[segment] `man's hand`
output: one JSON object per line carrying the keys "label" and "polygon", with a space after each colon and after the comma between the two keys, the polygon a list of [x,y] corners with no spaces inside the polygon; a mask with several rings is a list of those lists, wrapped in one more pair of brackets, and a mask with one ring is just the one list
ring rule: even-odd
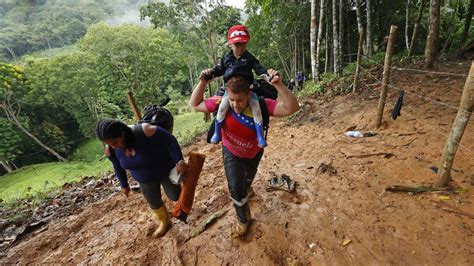
{"label": "man's hand", "polygon": [[122,188],[122,193],[128,198],[129,197],[130,189],[129,187],[125,187],[127,188]]}
{"label": "man's hand", "polygon": [[212,69],[206,69],[201,72],[199,77],[200,81],[205,82],[210,82],[213,78]]}
{"label": "man's hand", "polygon": [[273,85],[277,85],[277,84],[282,82],[281,79],[280,75],[278,71],[273,69],[269,69],[267,72],[268,74],[271,78],[270,84],[271,83]]}

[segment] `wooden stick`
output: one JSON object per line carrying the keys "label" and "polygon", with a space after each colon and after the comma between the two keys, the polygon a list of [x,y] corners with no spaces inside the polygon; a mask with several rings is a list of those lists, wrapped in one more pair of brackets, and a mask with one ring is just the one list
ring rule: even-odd
{"label": "wooden stick", "polygon": [[418,193],[427,192],[440,191],[444,191],[446,190],[434,187],[428,187],[422,186],[414,187],[402,186],[398,185],[394,185],[385,188],[385,191],[394,192],[409,192]]}
{"label": "wooden stick", "polygon": [[445,202],[439,202],[431,200],[431,202],[433,202],[435,207],[443,210],[449,212],[454,213],[460,215],[466,216],[471,219],[474,219],[474,215],[472,214],[459,209]]}
{"label": "wooden stick", "polygon": [[132,110],[135,116],[138,121],[141,120],[141,114],[138,108],[132,91],[129,90],[127,93],[127,98]]}
{"label": "wooden stick", "polygon": [[361,55],[364,41],[365,35],[365,29],[362,29],[362,30],[359,35],[358,51],[357,56],[356,70],[355,72],[353,86],[353,93],[355,93],[357,89],[358,85],[359,78],[360,68]]}
{"label": "wooden stick", "polygon": [[463,91],[459,108],[449,136],[445,145],[441,161],[438,185],[443,187],[448,185],[449,181],[451,181],[451,174],[450,176],[451,169],[456,153],[458,147],[469,120],[474,108],[474,62],[472,62],[468,77],[467,77]]}
{"label": "wooden stick", "polygon": [[389,82],[390,72],[391,61],[394,49],[396,39],[397,27],[392,24],[390,31],[390,33],[386,52],[384,65],[384,69],[382,83],[382,87],[381,91],[377,110],[377,114],[375,123],[375,127],[377,128],[381,127],[384,108],[387,94],[387,90]]}
{"label": "wooden stick", "polygon": [[374,156],[378,156],[382,155],[387,156],[392,156],[395,154],[391,153],[380,152],[378,153],[365,154],[359,155],[350,155],[346,156],[346,159],[353,158],[362,158]]}

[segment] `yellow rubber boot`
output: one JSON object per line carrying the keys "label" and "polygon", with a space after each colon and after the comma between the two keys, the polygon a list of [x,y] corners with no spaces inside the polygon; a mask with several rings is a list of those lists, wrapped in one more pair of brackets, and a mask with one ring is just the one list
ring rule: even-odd
{"label": "yellow rubber boot", "polygon": [[158,226],[154,233],[153,232],[153,237],[162,237],[167,232],[169,225],[169,216],[165,205],[164,204],[161,208],[157,209],[152,209],[153,213],[156,215],[158,222]]}

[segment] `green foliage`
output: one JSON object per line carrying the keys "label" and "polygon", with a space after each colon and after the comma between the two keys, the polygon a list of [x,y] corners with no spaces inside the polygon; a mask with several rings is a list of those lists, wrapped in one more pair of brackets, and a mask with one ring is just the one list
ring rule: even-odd
{"label": "green foliage", "polygon": [[11,60],[31,52],[59,47],[74,43],[85,34],[89,26],[101,20],[123,12],[122,6],[128,7],[135,4],[127,0],[83,0],[79,1],[73,0],[43,0],[41,4],[32,4],[31,1],[4,1],[0,2],[0,10],[4,13],[0,17],[0,58]]}
{"label": "green foliage", "polygon": [[325,73],[320,76],[320,81],[314,83],[310,81],[305,82],[304,85],[303,89],[300,93],[301,96],[307,96],[315,94],[322,94],[326,93],[329,86],[334,81],[338,79],[338,75],[334,73]]}
{"label": "green foliage", "polygon": [[206,123],[204,121],[204,113],[193,112],[192,113],[188,113],[176,116],[174,124],[174,134],[178,140],[181,145],[186,145],[190,143],[195,139],[197,135],[201,134],[207,131],[210,122]]}
{"label": "green foliage", "polygon": [[[310,1],[299,1],[288,3],[288,1],[278,0],[255,0],[247,2],[248,6],[249,17],[246,24],[249,28],[252,40],[249,43],[249,50],[268,68],[278,69],[289,76],[293,76],[298,70],[305,70],[305,66],[298,62],[298,69],[294,61],[298,59],[302,54],[307,58],[309,49]],[[300,47],[305,47],[306,53],[302,53]],[[295,57],[295,49],[299,51],[296,59]]]}
{"label": "green foliage", "polygon": [[24,95],[27,89],[27,80],[25,76],[23,68],[9,64],[0,62],[0,101],[4,102],[7,101],[11,101],[13,95],[18,96]]}
{"label": "green foliage", "polygon": [[[124,99],[125,92],[129,90],[133,91],[139,106],[145,106],[152,103],[160,102],[164,97],[164,91],[169,87],[182,92],[191,90],[183,74],[186,70],[185,57],[178,43],[172,40],[170,33],[161,29],[153,29],[130,25],[125,25],[117,27],[111,27],[104,24],[97,24],[90,28],[87,34],[80,42],[80,47],[83,51],[94,55],[97,66],[96,70],[99,76],[99,87],[109,98],[116,99]],[[127,103],[123,100],[119,105],[122,109],[127,108]]]}
{"label": "green foliage", "polygon": [[224,5],[221,1],[198,1],[172,0],[167,4],[156,1],[151,1],[146,5],[142,7],[140,11],[142,19],[149,17],[154,26],[168,29],[179,42],[187,57],[187,64],[189,71],[189,77],[191,85],[195,79],[196,80],[201,70],[209,68],[218,63],[219,59],[227,49],[227,31],[233,25],[240,23],[241,17],[238,9]]}
{"label": "green foliage", "polygon": [[11,161],[15,159],[15,157],[21,153],[18,148],[19,143],[21,140],[10,123],[5,118],[0,117],[0,161]]}
{"label": "green foliage", "polygon": [[28,60],[27,68],[30,84],[32,89],[28,96],[31,99],[35,99],[35,105],[60,106],[76,120],[82,133],[87,136],[92,136],[95,123],[99,117],[110,116],[120,110],[115,104],[113,99],[100,89],[97,80],[96,67],[96,59],[94,55],[84,52],[77,52],[51,58],[33,59]]}
{"label": "green foliage", "polygon": [[20,200],[31,198],[42,198],[50,192],[62,187],[63,183],[80,181],[82,176],[99,176],[111,170],[113,168],[108,160],[97,160],[93,162],[72,162],[68,163],[58,162],[48,163],[28,166],[0,177],[0,200],[6,205],[12,204]]}
{"label": "green foliage", "polygon": [[98,139],[94,138],[92,139],[88,139],[82,142],[77,146],[75,151],[71,157],[71,160],[75,161],[92,162],[96,161],[104,157],[103,150],[104,152],[104,144],[99,141]]}

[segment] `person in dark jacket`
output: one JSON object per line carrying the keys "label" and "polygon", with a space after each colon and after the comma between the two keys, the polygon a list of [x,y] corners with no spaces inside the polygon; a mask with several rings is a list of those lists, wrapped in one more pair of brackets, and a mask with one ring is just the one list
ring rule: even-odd
{"label": "person in dark jacket", "polygon": [[171,170],[176,170],[178,174],[184,174],[187,169],[180,147],[175,137],[163,128],[146,123],[129,126],[118,120],[106,119],[98,122],[96,129],[96,134],[99,139],[106,144],[105,153],[108,159],[112,162],[116,176],[120,183],[123,193],[128,197],[130,189],[127,179],[126,169],[130,171],[132,176],[139,184],[142,192],[152,211],[156,215],[158,222],[158,227],[153,235],[156,237],[162,237],[166,232],[169,225],[169,218],[167,210],[161,197],[161,186],[170,200],[177,201],[180,195],[181,190],[181,186],[171,183],[169,177]]}
{"label": "person in dark jacket", "polygon": [[[225,84],[233,76],[241,76],[246,78],[251,86],[254,82],[252,70],[258,75],[267,79],[271,79],[268,75],[267,71],[253,55],[246,49],[250,36],[246,27],[242,25],[234,25],[229,29],[228,36],[228,44],[231,49],[221,60],[219,64],[212,69],[208,69],[203,71],[200,78],[205,77],[216,77],[223,76]],[[252,98],[249,103],[253,116],[253,126],[256,128],[258,145],[263,148],[267,145],[263,132],[263,120],[259,104],[258,98],[256,94],[252,94]],[[227,112],[229,109],[229,101],[226,93],[222,99],[217,113],[215,125],[215,131],[211,139],[211,143],[218,143],[221,139],[221,128]]]}

